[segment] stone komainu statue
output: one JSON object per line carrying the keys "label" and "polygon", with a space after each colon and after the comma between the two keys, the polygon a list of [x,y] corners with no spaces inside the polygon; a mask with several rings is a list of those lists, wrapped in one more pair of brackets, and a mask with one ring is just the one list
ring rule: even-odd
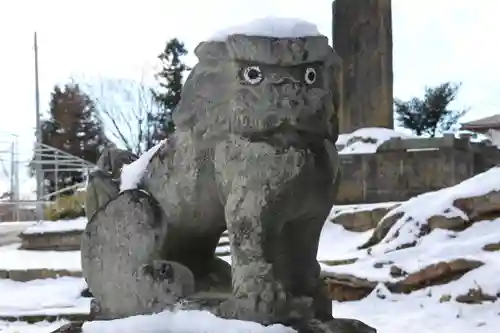
{"label": "stone komainu statue", "polygon": [[[111,184],[102,173],[94,175],[89,182],[88,202],[97,209],[88,210],[89,221],[82,240],[82,257],[83,271],[102,318],[113,318],[177,308],[206,309],[222,317],[256,321],[265,324],[279,322],[295,326],[332,321],[331,304],[325,294],[316,257],[320,233],[334,199],[338,157],[335,144],[338,135],[335,105],[337,104],[333,71],[340,61],[324,36],[285,39],[238,35],[231,35],[224,41],[203,42],[194,50],[199,60],[185,83],[180,104],[174,116],[177,131],[152,156],[138,189],[119,192],[115,183]],[[232,267],[214,255],[220,236],[227,228],[229,237]],[[105,165],[109,173],[115,172],[111,166]]]}

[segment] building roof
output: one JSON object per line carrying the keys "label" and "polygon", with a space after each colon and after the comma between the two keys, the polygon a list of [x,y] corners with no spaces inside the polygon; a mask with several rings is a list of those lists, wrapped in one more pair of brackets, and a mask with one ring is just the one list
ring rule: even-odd
{"label": "building roof", "polygon": [[490,129],[500,129],[500,114],[496,114],[498,115],[495,115],[479,119],[465,123],[461,123],[461,129],[464,130],[476,131],[477,130],[482,130],[482,131]]}

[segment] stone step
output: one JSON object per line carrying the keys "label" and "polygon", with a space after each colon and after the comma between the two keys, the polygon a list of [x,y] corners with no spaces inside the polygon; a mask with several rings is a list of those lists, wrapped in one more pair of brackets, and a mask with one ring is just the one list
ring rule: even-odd
{"label": "stone step", "polygon": [[81,277],[81,260],[80,251],[72,251],[68,252],[56,251],[44,251],[24,250],[20,248],[22,244],[18,243],[0,247],[0,279],[9,279],[19,281],[27,281],[31,280],[67,276]]}
{"label": "stone step", "polygon": [[5,269],[0,269],[0,279],[7,279],[15,281],[23,282],[40,279],[53,278],[61,277],[65,276],[76,277],[82,277],[82,271],[73,271],[53,269],[31,269],[23,270],[15,269],[11,270]]}
{"label": "stone step", "polygon": [[76,251],[80,250],[81,236],[84,231],[78,231],[73,231],[58,232],[44,233],[37,233],[29,234],[21,233],[19,236],[21,240],[21,248],[26,250],[49,251]]}
{"label": "stone step", "polygon": [[50,251],[76,251],[80,250],[81,237],[86,225],[86,220],[83,218],[73,220],[52,222],[43,222],[29,227],[19,235],[22,243],[21,248],[27,250]]}
{"label": "stone step", "polygon": [[81,296],[87,287],[84,279],[73,277],[62,277],[60,278],[49,278],[23,282],[0,279],[0,321],[19,321],[31,323],[42,321],[47,321],[51,322],[61,320],[75,321],[76,320],[89,320],[91,298]]}
{"label": "stone step", "polygon": [[32,314],[10,315],[0,315],[0,321],[6,321],[11,322],[20,321],[25,322],[29,324],[45,321],[49,322],[53,322],[61,320],[65,320],[73,322],[82,322],[90,320],[90,315],[81,313],[67,313],[63,314]]}

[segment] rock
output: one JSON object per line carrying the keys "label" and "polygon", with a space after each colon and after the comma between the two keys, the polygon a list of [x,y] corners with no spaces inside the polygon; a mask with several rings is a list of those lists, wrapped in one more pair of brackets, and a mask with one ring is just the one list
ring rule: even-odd
{"label": "rock", "polygon": [[480,289],[474,289],[474,288],[469,290],[466,294],[457,296],[455,300],[460,303],[471,304],[480,304],[486,301],[489,302],[494,302],[499,298],[496,296],[494,296],[486,294]]}
{"label": "rock", "polygon": [[471,221],[493,220],[494,219],[500,217],[500,191],[493,191],[491,192],[480,196],[465,198],[458,199],[454,201],[454,206],[460,209],[465,212]]}
{"label": "rock", "polygon": [[444,294],[446,295],[442,295],[439,299],[440,304],[441,303],[448,302],[451,300],[451,295],[447,294]]}
{"label": "rock", "polygon": [[376,268],[382,268],[387,265],[393,264],[395,262],[391,261],[380,261],[382,262],[378,262],[374,263],[373,267]]}
{"label": "rock", "polygon": [[358,260],[358,258],[351,258],[347,259],[331,260],[325,260],[319,261],[323,264],[329,266],[335,266],[352,264]]}
{"label": "rock", "polygon": [[[445,229],[453,231],[460,231],[465,229],[471,225],[470,222],[460,217],[454,217],[450,218],[440,215],[433,215],[428,220],[420,224],[420,232],[419,237],[425,236],[433,230],[438,229]],[[408,216],[404,217],[404,212],[398,212],[387,216],[380,222],[367,242],[360,246],[359,249],[366,249],[379,243],[386,237],[390,230],[396,223],[399,219],[404,218],[407,223],[413,222],[413,216]],[[416,244],[407,244],[406,247],[414,246]]]}
{"label": "rock", "polygon": [[483,265],[483,263],[479,261],[463,259],[457,259],[450,262],[442,262],[428,266],[418,272],[412,273],[402,280],[390,285],[389,289],[393,292],[403,293],[407,293],[433,285],[437,285],[444,284],[459,278],[468,272]]}
{"label": "rock", "polygon": [[496,243],[493,243],[487,244],[483,246],[483,250],[486,251],[491,252],[500,251],[500,241]]}
{"label": "rock", "polygon": [[460,217],[453,217],[449,218],[441,215],[436,215],[429,218],[427,222],[430,230],[440,229],[444,229],[454,231],[460,231],[464,230],[471,225],[470,221],[464,219]]}
{"label": "rock", "polygon": [[400,277],[407,275],[407,274],[404,270],[399,267],[395,265],[392,265],[390,268],[390,275],[395,278]]}
{"label": "rock", "polygon": [[83,322],[71,322],[66,324],[65,324],[56,330],[51,333],[80,333],[82,332],[82,328]]}
{"label": "rock", "polygon": [[[347,274],[331,273],[330,271],[325,277],[325,281],[330,299],[338,301],[351,301],[363,299],[371,293],[379,283],[383,283],[391,293],[408,293],[434,285],[444,284],[459,278],[468,272],[484,264],[478,261],[462,259],[457,259],[450,262],[442,262],[428,266],[417,272],[408,273],[396,265],[392,265],[390,269],[391,276],[395,278],[400,277],[405,277],[396,282],[373,281]],[[380,268],[387,263],[380,263]]]}
{"label": "rock", "polygon": [[[464,230],[477,221],[492,220],[500,217],[500,191],[493,191],[484,195],[473,197],[456,199],[453,203],[454,206],[464,212],[467,218],[458,216],[454,217],[448,217],[441,215],[435,215],[431,217],[421,225],[422,229],[422,236],[437,228],[455,231],[460,231]],[[377,244],[387,235],[389,231],[399,219],[404,217],[408,223],[413,220],[413,216],[404,216],[404,212],[394,212],[383,219],[377,226],[369,240],[358,248],[365,249]]]}
{"label": "rock", "polygon": [[393,206],[379,207],[372,209],[348,210],[344,212],[340,210],[338,214],[336,214],[332,217],[330,221],[336,224],[342,225],[346,230],[357,232],[362,232],[370,230],[376,228],[380,221],[389,211],[397,206],[397,203]]}
{"label": "rock", "polygon": [[362,299],[370,294],[379,282],[371,281],[346,274],[329,273],[325,280],[327,287],[329,298],[336,301],[353,301]]}
{"label": "rock", "polygon": [[362,249],[366,249],[370,247],[379,243],[387,234],[393,226],[399,219],[403,217],[404,213],[399,211],[398,213],[387,215],[380,221],[370,238],[362,245],[357,248]]}
{"label": "rock", "polygon": [[[233,35],[221,42],[202,42],[195,51],[199,60],[184,84],[180,103],[174,115],[176,130],[172,136],[125,167],[117,184],[114,170],[126,153],[107,150],[88,184],[93,189],[88,193],[89,221],[82,237],[82,263],[84,276],[94,297],[93,317],[105,319],[117,318],[169,309],[206,309],[223,318],[253,321],[266,325],[279,322],[317,320],[323,323],[331,322],[331,304],[324,290],[316,257],[320,233],[330,210],[337,189],[338,157],[335,144],[338,135],[336,113],[332,99],[337,92],[330,74],[340,61],[324,36],[284,39],[239,35]],[[232,266],[216,257],[215,251],[223,230],[228,232]],[[119,191],[126,181],[127,191]],[[133,180],[125,170],[132,170]]]}

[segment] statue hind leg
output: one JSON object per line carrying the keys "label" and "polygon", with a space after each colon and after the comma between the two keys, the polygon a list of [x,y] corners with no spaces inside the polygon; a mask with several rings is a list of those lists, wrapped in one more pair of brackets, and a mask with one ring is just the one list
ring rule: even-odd
{"label": "statue hind leg", "polygon": [[131,190],[122,193],[96,212],[90,220],[82,237],[82,245],[81,249],[83,274],[95,299],[99,312],[96,316],[101,319],[108,319],[155,312],[172,307],[181,299],[194,292],[194,279],[190,270],[179,263],[164,260],[159,256],[168,227],[155,200],[143,191]]}

